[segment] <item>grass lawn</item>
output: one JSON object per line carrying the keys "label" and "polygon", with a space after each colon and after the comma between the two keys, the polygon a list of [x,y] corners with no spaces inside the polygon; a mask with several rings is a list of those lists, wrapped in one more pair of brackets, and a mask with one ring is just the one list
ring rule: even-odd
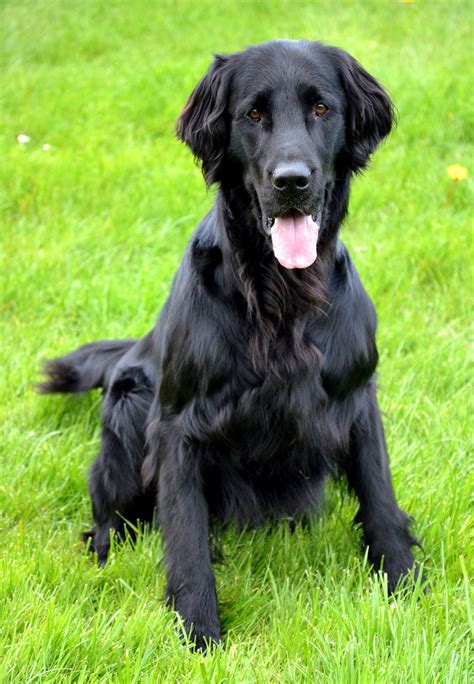
{"label": "grass lawn", "polygon": [[[473,554],[472,493],[468,330],[472,284],[472,112],[472,6],[470,2],[308,2],[175,0],[3,0],[1,4],[1,224],[2,446],[0,468],[1,549],[0,682],[322,682],[355,683],[468,682],[473,619],[470,604],[469,566]],[[380,390],[396,490],[401,506],[414,516],[432,593],[391,600],[360,554],[357,533],[350,527],[357,505],[339,485],[329,488],[324,518],[291,535],[287,529],[224,533],[225,564],[215,567],[226,644],[209,656],[193,655],[180,644],[171,613],[161,604],[164,580],[160,534],[145,534],[136,546],[115,549],[105,570],[101,570],[85,555],[77,539],[91,521],[86,475],[99,443],[99,396],[38,398],[33,387],[41,359],[63,353],[91,339],[143,335],[153,324],[193,227],[213,201],[188,151],[173,138],[174,120],[214,52],[229,52],[274,37],[321,39],[351,51],[389,90],[400,112],[399,126],[376,156],[368,172],[354,183],[350,214],[342,233],[379,314]],[[446,168],[455,162],[468,168],[468,180],[451,181]],[[27,135],[31,142],[19,144],[17,135]]]}

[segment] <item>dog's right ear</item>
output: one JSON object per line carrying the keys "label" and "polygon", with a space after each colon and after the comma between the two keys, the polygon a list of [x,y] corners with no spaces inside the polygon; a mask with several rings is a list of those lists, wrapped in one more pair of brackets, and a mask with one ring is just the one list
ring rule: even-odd
{"label": "dog's right ear", "polygon": [[229,121],[227,106],[231,74],[228,56],[216,55],[208,71],[192,92],[184,109],[177,120],[176,130],[178,138],[189,146],[195,156],[201,163],[203,174],[208,185],[220,180],[220,173],[228,142],[229,132]]}

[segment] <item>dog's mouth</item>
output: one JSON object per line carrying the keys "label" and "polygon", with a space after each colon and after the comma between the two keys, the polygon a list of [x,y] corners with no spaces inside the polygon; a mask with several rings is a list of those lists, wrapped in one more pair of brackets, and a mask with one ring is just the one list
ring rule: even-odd
{"label": "dog's mouth", "polygon": [[307,215],[294,208],[278,216],[266,218],[266,225],[267,231],[271,236],[274,254],[281,266],[288,269],[303,269],[309,267],[317,260],[317,244],[320,225],[320,218],[317,214]]}

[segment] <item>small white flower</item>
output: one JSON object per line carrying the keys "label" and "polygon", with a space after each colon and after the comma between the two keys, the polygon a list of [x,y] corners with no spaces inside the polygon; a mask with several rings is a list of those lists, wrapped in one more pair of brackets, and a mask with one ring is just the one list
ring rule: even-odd
{"label": "small white flower", "polygon": [[51,145],[48,143],[46,143],[42,145],[42,150],[45,151],[49,151],[51,149]]}
{"label": "small white flower", "polygon": [[19,134],[17,137],[17,142],[20,144],[26,144],[30,142],[30,138],[28,135],[24,134]]}

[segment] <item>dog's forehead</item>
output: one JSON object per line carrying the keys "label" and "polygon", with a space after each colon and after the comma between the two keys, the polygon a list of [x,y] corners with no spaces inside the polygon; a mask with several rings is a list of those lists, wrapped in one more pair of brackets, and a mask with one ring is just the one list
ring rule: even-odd
{"label": "dog's forehead", "polygon": [[250,47],[244,51],[230,56],[233,61],[233,74],[237,92],[245,92],[270,89],[274,90],[287,86],[302,84],[333,88],[338,83],[337,70],[330,53],[323,44],[304,41],[297,41],[281,40]]}

